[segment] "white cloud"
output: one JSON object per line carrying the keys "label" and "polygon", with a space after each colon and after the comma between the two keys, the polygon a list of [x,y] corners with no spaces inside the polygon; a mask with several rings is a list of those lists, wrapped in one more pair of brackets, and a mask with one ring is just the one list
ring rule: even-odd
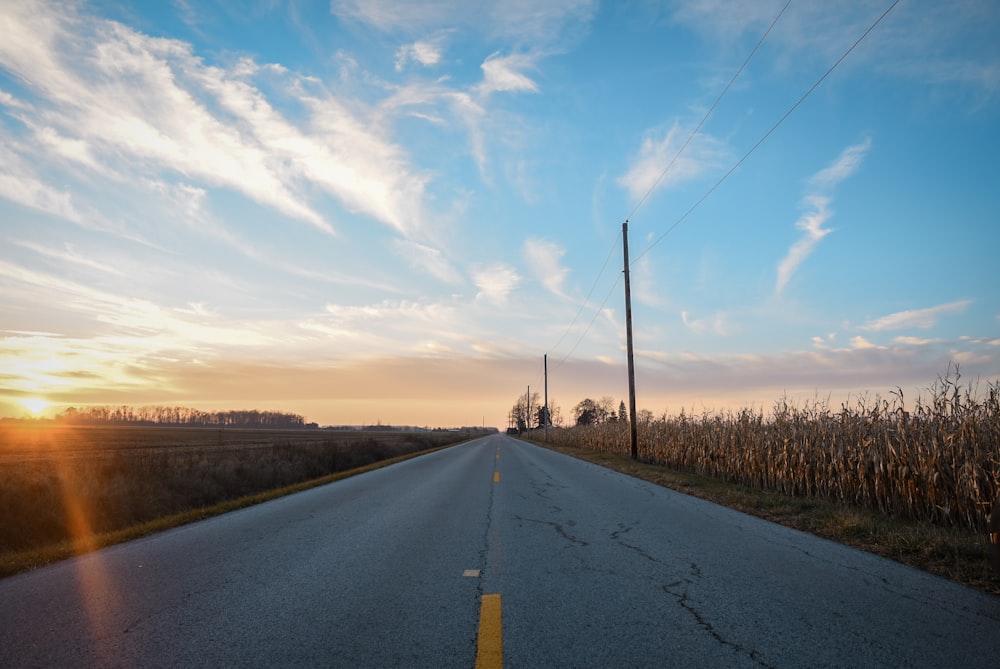
{"label": "white cloud", "polygon": [[[424,191],[428,177],[412,172],[406,153],[386,138],[378,117],[360,107],[348,109],[342,98],[277,65],[259,65],[245,58],[227,68],[207,66],[185,42],[150,37],[108,20],[77,16],[71,11],[42,4],[22,6],[18,3],[0,8],[14,38],[0,42],[0,66],[17,76],[42,99],[37,105],[36,137],[39,156],[58,155],[100,172],[113,172],[122,179],[158,178],[164,170],[203,186],[225,187],[330,234],[334,230],[315,205],[308,186],[314,185],[339,199],[348,210],[369,216],[410,237],[421,227]],[[71,209],[49,189],[31,188],[27,175],[8,175],[3,190],[32,193],[31,206],[71,217]],[[295,95],[309,113],[305,121],[293,121],[277,110],[253,79],[259,76]],[[433,55],[426,48],[417,54],[428,61]]]}
{"label": "white cloud", "polygon": [[79,254],[68,243],[64,251],[21,240],[11,240],[11,243],[62,263],[70,263],[118,276],[124,275],[120,270],[107,264]]}
{"label": "white cloud", "polygon": [[461,6],[448,0],[433,0],[417,3],[394,0],[332,0],[330,4],[331,11],[337,16],[361,22],[387,32],[396,31],[424,31],[438,26],[446,20],[449,14],[459,19]]}
{"label": "white cloud", "polygon": [[[409,353],[424,354],[443,346],[442,341],[468,344],[467,328],[459,325],[459,317],[462,313],[455,305],[444,302],[401,300],[384,300],[378,303],[363,305],[349,305],[327,304],[325,317],[319,316],[301,325],[306,329],[318,333],[335,342],[340,341],[351,345],[336,352],[335,357],[345,359],[405,355]],[[320,343],[328,346],[329,341]]]}
{"label": "white cloud", "polygon": [[729,335],[729,329],[726,314],[718,312],[710,318],[698,319],[692,318],[690,313],[686,310],[681,312],[681,316],[682,322],[687,329],[697,334],[713,334],[723,336]]}
{"label": "white cloud", "polygon": [[860,336],[856,336],[850,339],[850,345],[853,350],[865,350],[882,348]]}
{"label": "white cloud", "polygon": [[440,250],[431,247],[411,240],[397,239],[393,241],[393,251],[405,260],[414,268],[447,283],[459,283],[462,279],[461,274]]}
{"label": "white cloud", "polygon": [[76,338],[47,333],[14,333],[18,335],[0,337],[0,367],[5,371],[5,387],[32,395],[36,393],[52,397],[57,393],[68,392],[78,389],[89,390],[99,383],[103,392],[121,388],[133,388],[149,383],[150,369],[144,362],[145,353],[127,350],[122,341],[100,337]]}
{"label": "white cloud", "polygon": [[890,330],[896,330],[913,327],[926,330],[935,326],[942,317],[948,314],[962,312],[971,304],[971,300],[961,300],[927,308],[897,312],[870,321],[858,327],[860,330],[876,332]]}
{"label": "white cloud", "polygon": [[[659,130],[647,132],[638,151],[626,173],[617,179],[617,183],[627,189],[632,200],[639,200],[655,189],[667,188],[698,177],[721,164],[725,151],[722,142],[709,135],[698,132],[684,148],[690,133],[675,122],[665,133]],[[684,146],[683,153],[677,154]]]}
{"label": "white cloud", "polygon": [[83,218],[74,206],[71,194],[54,188],[28,175],[20,174],[0,173],[0,197],[20,205],[76,223],[83,223]]}
{"label": "white cloud", "polygon": [[795,223],[796,228],[803,231],[804,235],[790,247],[786,255],[777,265],[777,279],[775,287],[775,295],[780,296],[799,267],[813,252],[819,242],[833,230],[823,227],[824,223],[833,215],[829,207],[831,200],[830,196],[822,193],[830,190],[858,170],[871,145],[870,137],[857,144],[848,147],[829,165],[825,167],[807,180],[813,191],[803,197],[802,203],[809,209]]}
{"label": "white cloud", "polygon": [[856,172],[859,168],[871,146],[871,137],[867,138],[858,144],[847,147],[833,163],[818,172],[810,178],[809,183],[819,188],[833,188],[842,181]]}
{"label": "white cloud", "polygon": [[439,303],[433,303],[421,301],[399,300],[384,300],[376,304],[357,306],[350,306],[331,304],[326,305],[326,311],[334,317],[337,322],[352,324],[360,324],[389,321],[410,322],[421,321],[427,323],[440,323],[445,326],[454,312],[453,307]]}
{"label": "white cloud", "polygon": [[0,124],[0,197],[24,207],[45,213],[82,226],[86,220],[75,204],[71,193],[52,186],[43,181],[37,171],[36,165],[39,161],[31,157],[31,147],[19,142],[5,132]]}
{"label": "white cloud", "polygon": [[71,16],[57,8],[37,6],[16,13],[8,4],[5,18],[11,25],[10,31],[20,36],[14,43],[5,39],[0,47],[0,64],[14,73],[49,102],[42,114],[55,131],[68,140],[106,147],[106,160],[125,154],[142,163],[200,177],[211,184],[227,186],[323,229],[329,227],[315,211],[304,205],[270,167],[262,150],[228,121],[214,117],[206,103],[200,101],[197,87],[186,88],[182,85],[206,71],[185,43],[145,36],[114,22]]}
{"label": "white cloud", "polygon": [[942,342],[940,339],[931,339],[908,336],[898,336],[893,339],[894,344],[895,343],[913,346],[926,346]]}
{"label": "white cloud", "polygon": [[563,285],[569,270],[561,265],[560,261],[566,250],[554,242],[536,238],[527,238],[524,243],[523,249],[526,261],[535,276],[549,291],[558,296],[565,297]]}
{"label": "white cloud", "polygon": [[27,287],[35,291],[46,304],[74,311],[95,323],[104,324],[102,338],[122,342],[121,354],[125,356],[171,351],[195,351],[204,346],[218,347],[274,345],[285,340],[280,328],[269,333],[259,324],[254,325],[218,318],[212,323],[201,314],[194,314],[189,311],[162,306],[148,300],[112,293],[73,281],[0,260],[0,276],[5,276],[11,284],[20,284],[22,290]]}
{"label": "white cloud", "polygon": [[833,332],[824,337],[820,336],[816,336],[812,337],[812,341],[815,348],[822,350],[831,350],[837,339],[837,333]]}
{"label": "white cloud", "polygon": [[23,101],[15,97],[5,90],[0,89],[0,104],[9,108],[19,110],[30,110],[31,106]]}
{"label": "white cloud", "polygon": [[[995,7],[989,0],[972,0],[967,2],[921,3],[919,12],[906,11],[903,4],[896,8],[866,41],[863,48],[855,50],[841,68],[860,68],[917,83],[922,87],[955,86],[969,91],[983,99],[995,98],[1000,90],[1000,65],[994,45],[1000,24]],[[890,3],[855,2],[849,3],[793,3],[768,35],[767,46],[779,54],[774,63],[785,69],[797,65],[812,66],[818,62],[829,67],[878,18]],[[782,2],[732,2],[728,0],[686,0],[674,3],[673,21],[690,27],[721,47],[741,45],[748,34],[757,39],[781,11]]]}
{"label": "white cloud", "polygon": [[589,23],[598,9],[596,0],[549,0],[542,2],[531,0],[488,0],[472,3],[461,0],[429,0],[422,2],[412,2],[408,0],[331,0],[331,11],[339,17],[362,22],[386,32],[419,33],[446,28],[464,28],[478,30],[490,39],[516,39],[538,43],[548,43],[559,39],[567,30]]}
{"label": "white cloud", "polygon": [[773,19],[780,7],[761,2],[733,3],[728,0],[688,0],[682,3],[677,3],[677,9],[674,14],[674,20],[691,25],[700,30],[727,39],[737,37],[746,31],[755,30],[759,25],[767,26]]}
{"label": "white cloud", "polygon": [[507,303],[509,295],[520,283],[521,277],[513,267],[504,263],[496,263],[472,273],[473,279],[479,291],[476,297],[477,302],[481,300],[494,305],[503,305]]}
{"label": "white cloud", "polygon": [[440,63],[442,58],[442,48],[439,43],[432,41],[418,41],[402,46],[397,50],[396,55],[395,68],[397,72],[404,70],[408,63],[413,62],[417,63],[425,67],[432,67]]}
{"label": "white cloud", "polygon": [[805,232],[804,236],[794,243],[777,267],[777,282],[775,288],[775,294],[780,296],[793,275],[801,264],[810,256],[820,240],[832,231],[821,227],[832,214],[827,208],[829,202],[827,198],[817,196],[807,197],[806,202],[813,207],[812,211],[805,214],[795,223],[796,228]]}
{"label": "white cloud", "polygon": [[34,130],[39,141],[53,152],[97,172],[102,172],[103,168],[94,157],[87,141],[80,139],[67,138],[51,127],[39,127]]}
{"label": "white cloud", "polygon": [[364,213],[391,226],[405,236],[416,234],[424,223],[422,214],[424,190],[429,177],[411,172],[405,152],[399,147],[384,139],[347,110],[334,97],[326,96],[321,98],[307,98],[303,100],[313,112],[312,124],[317,131],[305,147],[306,151],[291,156],[301,167],[303,175],[336,196],[350,209]]}
{"label": "white cloud", "polygon": [[534,58],[523,54],[514,54],[507,56],[500,56],[498,51],[488,57],[481,65],[484,75],[483,81],[478,87],[478,93],[483,96],[496,92],[511,92],[518,91],[537,92],[538,88],[536,83],[522,72],[534,66]]}

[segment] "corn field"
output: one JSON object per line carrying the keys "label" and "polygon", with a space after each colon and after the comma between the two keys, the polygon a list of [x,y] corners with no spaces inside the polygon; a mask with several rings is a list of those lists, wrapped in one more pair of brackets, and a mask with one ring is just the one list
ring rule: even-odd
{"label": "corn field", "polygon": [[[874,509],[884,513],[941,525],[985,531],[990,508],[1000,492],[1000,382],[990,383],[984,398],[977,398],[970,387],[960,387],[956,370],[955,378],[945,377],[932,386],[930,401],[917,400],[913,409],[905,409],[902,389],[891,393],[892,399],[859,400],[855,406],[842,405],[840,412],[833,412],[821,402],[799,408],[780,400],[767,417],[759,410],[663,417],[637,425],[639,459],[679,470],[691,471],[737,483],[797,496],[825,498]],[[630,453],[627,423],[615,422],[551,431],[550,441],[620,454]]]}

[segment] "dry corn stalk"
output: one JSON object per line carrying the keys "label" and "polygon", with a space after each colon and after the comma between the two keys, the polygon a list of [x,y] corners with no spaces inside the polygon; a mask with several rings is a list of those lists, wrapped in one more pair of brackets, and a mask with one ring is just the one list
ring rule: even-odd
{"label": "dry corn stalk", "polygon": [[[820,402],[800,407],[781,399],[767,417],[760,409],[662,417],[639,425],[639,455],[646,461],[792,495],[827,498],[937,524],[985,531],[989,510],[1000,494],[1000,383],[990,383],[985,397],[977,400],[970,387],[959,386],[957,367],[954,380],[949,374],[932,386],[930,402],[919,399],[911,410],[905,410],[902,391],[893,392],[894,399],[859,400],[855,406],[842,405],[836,413]],[[627,423],[608,423],[554,431],[549,437],[561,443],[621,454],[629,453]]]}

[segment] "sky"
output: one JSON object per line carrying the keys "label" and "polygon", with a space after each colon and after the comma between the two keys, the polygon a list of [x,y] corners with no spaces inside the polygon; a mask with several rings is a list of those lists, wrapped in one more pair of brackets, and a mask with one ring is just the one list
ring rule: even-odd
{"label": "sky", "polygon": [[1000,377],[1000,6],[992,0],[844,0],[662,1],[400,0],[264,1],[0,0],[0,416],[113,404],[288,410],[321,424],[487,425],[503,428],[520,393],[543,393],[547,355],[548,396],[566,422],[583,398],[628,400],[622,225],[627,219],[637,404],[655,415],[772,407],[780,399],[838,407],[903,390],[909,404],[955,368],[981,391]]}

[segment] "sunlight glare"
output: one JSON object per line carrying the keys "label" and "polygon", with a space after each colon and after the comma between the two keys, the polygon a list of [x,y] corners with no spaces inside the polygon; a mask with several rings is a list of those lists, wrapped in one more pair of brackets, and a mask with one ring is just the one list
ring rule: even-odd
{"label": "sunlight glare", "polygon": [[50,406],[50,402],[44,399],[36,397],[28,397],[19,399],[20,404],[34,416],[37,417]]}

